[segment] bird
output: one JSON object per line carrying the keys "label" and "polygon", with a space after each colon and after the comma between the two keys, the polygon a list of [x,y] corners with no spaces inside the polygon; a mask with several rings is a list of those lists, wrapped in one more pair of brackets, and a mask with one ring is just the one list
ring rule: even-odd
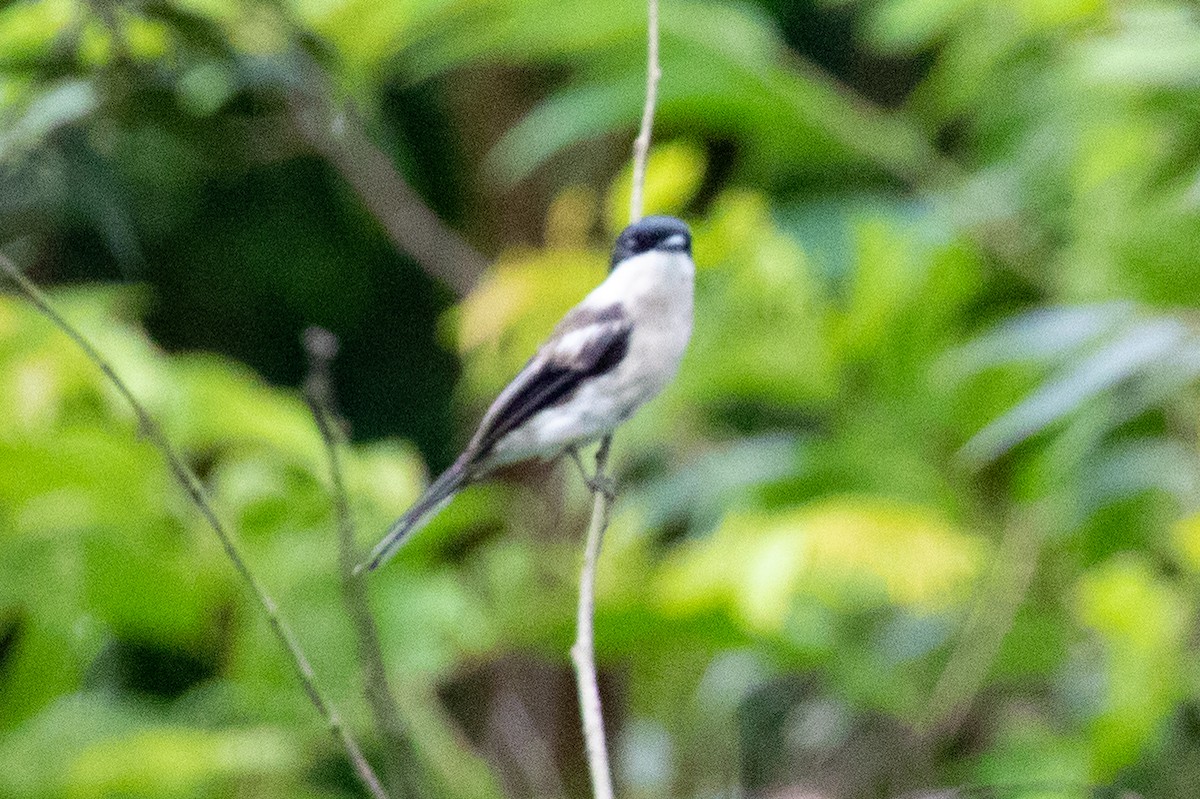
{"label": "bird", "polygon": [[695,272],[690,228],[680,218],[653,214],[626,226],[614,243],[608,276],[560,320],[522,369],[490,405],[466,447],[450,467],[435,479],[409,510],[394,523],[356,572],[376,569],[392,557],[404,541],[449,502],[460,491],[502,467],[530,459],[552,460],[568,453],[588,478],[578,455],[578,448],[606,436],[665,388],[675,376],[692,334]]}

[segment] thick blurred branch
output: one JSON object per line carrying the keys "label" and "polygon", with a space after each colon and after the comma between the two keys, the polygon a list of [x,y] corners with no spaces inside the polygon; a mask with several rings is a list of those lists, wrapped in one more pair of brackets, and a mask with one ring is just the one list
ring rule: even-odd
{"label": "thick blurred branch", "polygon": [[488,260],[438,217],[404,178],[388,156],[372,142],[363,129],[362,122],[352,110],[336,102],[323,72],[314,63],[304,70],[307,80],[304,88],[292,89],[285,98],[295,128],[311,148],[327,160],[349,184],[384,230],[396,248],[410,256],[432,276],[450,288],[459,296],[467,294],[487,266]]}
{"label": "thick blurred branch", "polygon": [[101,371],[133,409],[142,433],[162,454],[173,476],[213,530],[234,567],[265,613],[271,628],[290,659],[304,689],[314,707],[325,720],[331,733],[343,748],[359,779],[374,799],[389,799],[387,795],[356,741],[317,684],[313,668],[290,627],[281,616],[274,601],[251,571],[231,533],[217,515],[200,480],[187,465],[146,409],[111,365],[91,344],[86,337],[69,323],[53,306],[46,295],[20,272],[8,258],[0,254],[0,268],[39,311],[68,336]]}
{"label": "thick blurred branch", "polygon": [[[304,391],[324,444],[328,461],[338,532],[338,565],[343,601],[355,632],[358,659],[362,674],[364,694],[379,734],[384,743],[384,761],[390,788],[397,793],[415,761],[412,743],[407,736],[396,699],[388,682],[377,626],[371,611],[364,581],[353,573],[357,560],[355,528],[345,485],[339,447],[344,438],[344,426],[336,412],[330,370],[339,346],[336,336],[323,328],[313,327],[305,331],[304,344],[309,361],[309,370]],[[404,795],[419,796],[423,793],[421,785],[409,784],[403,790]]]}
{"label": "thick blurred branch", "polygon": [[556,764],[553,750],[539,733],[526,705],[520,696],[509,687],[501,687],[494,699],[492,724],[527,782],[533,795],[544,797],[567,797],[568,793]]}

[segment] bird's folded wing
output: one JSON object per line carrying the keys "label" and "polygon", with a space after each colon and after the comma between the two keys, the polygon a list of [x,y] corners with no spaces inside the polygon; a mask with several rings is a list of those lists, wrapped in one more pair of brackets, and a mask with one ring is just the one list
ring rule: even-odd
{"label": "bird's folded wing", "polygon": [[476,458],[484,457],[499,440],[541,411],[565,402],[585,380],[601,375],[616,367],[627,353],[631,325],[620,304],[598,309],[578,308],[566,316],[555,329],[551,336],[489,408],[468,448]]}

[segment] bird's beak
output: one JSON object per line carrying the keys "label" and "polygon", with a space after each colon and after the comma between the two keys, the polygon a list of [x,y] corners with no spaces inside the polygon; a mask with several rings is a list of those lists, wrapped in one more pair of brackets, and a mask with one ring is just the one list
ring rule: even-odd
{"label": "bird's beak", "polygon": [[676,233],[664,240],[661,245],[662,249],[677,251],[682,251],[686,249],[687,245],[687,239],[685,235],[681,233]]}

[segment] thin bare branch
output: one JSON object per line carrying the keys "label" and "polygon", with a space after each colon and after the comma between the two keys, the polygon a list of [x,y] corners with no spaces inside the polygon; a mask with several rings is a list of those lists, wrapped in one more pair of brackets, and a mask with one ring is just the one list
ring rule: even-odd
{"label": "thin bare branch", "polygon": [[331,733],[344,750],[359,779],[374,799],[389,798],[351,733],[345,726],[336,710],[320,690],[312,667],[290,627],[281,616],[274,601],[251,571],[231,533],[215,512],[199,479],[188,466],[143,405],[111,365],[84,336],[55,309],[48,297],[5,256],[0,255],[0,267],[34,306],[73,341],[106,377],[133,409],[142,432],[161,452],[171,473],[216,535],[235,569],[265,613],[273,632],[289,657],[306,694],[317,711],[324,719]]}
{"label": "thin bare branch", "polygon": [[355,633],[358,659],[362,673],[364,695],[373,717],[379,735],[384,742],[384,770],[391,791],[404,795],[420,796],[424,789],[415,778],[402,786],[407,775],[416,759],[411,740],[407,734],[395,696],[389,684],[377,627],[370,606],[364,581],[354,573],[357,556],[355,527],[345,484],[339,448],[344,439],[344,425],[336,410],[330,370],[339,346],[336,336],[323,328],[312,327],[305,331],[304,344],[309,361],[309,371],[305,386],[305,395],[326,449],[338,532],[338,565],[343,602]]}
{"label": "thin bare branch", "polygon": [[636,222],[643,217],[645,179],[658,92],[658,87],[662,74],[659,59],[659,19],[658,0],[647,0],[648,12],[648,59],[645,102],[638,135],[634,143],[632,183],[630,205],[630,222]]}
{"label": "thin bare branch", "polygon": [[610,494],[601,483],[607,479],[605,473],[612,437],[605,436],[596,455],[595,487],[593,494],[593,511],[586,539],[577,610],[577,636],[570,652],[577,674],[577,686],[594,799],[612,799],[614,793],[607,749],[594,652],[594,602],[596,570],[610,513]]}
{"label": "thin bare branch", "polygon": [[[593,509],[585,546],[577,610],[577,636],[571,652],[577,675],[577,686],[594,799],[613,799],[614,792],[595,663],[594,640],[595,577],[604,536],[609,520],[612,495],[611,480],[605,472],[612,441],[610,434],[603,439],[596,455],[596,468],[593,482]],[[634,143],[630,214],[631,224],[643,217],[645,180],[661,71],[659,60],[659,15],[658,0],[647,0],[647,65],[646,96],[638,135]]]}

